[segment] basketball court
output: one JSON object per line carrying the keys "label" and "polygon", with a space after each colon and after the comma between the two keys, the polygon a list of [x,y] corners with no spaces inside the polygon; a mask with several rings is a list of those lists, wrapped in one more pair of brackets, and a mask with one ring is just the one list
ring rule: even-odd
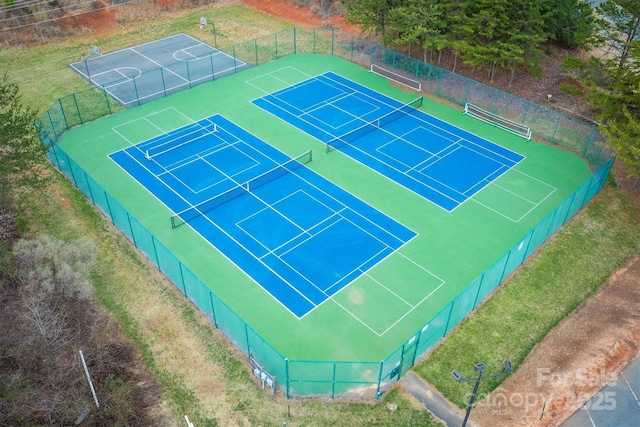
{"label": "basketball court", "polygon": [[71,68],[95,86],[103,90],[118,103],[128,108],[158,99],[179,91],[238,72],[249,67],[249,65],[203,42],[185,34],[179,34],[166,38],[104,54],[95,47],[90,55],[85,60],[70,64]]}

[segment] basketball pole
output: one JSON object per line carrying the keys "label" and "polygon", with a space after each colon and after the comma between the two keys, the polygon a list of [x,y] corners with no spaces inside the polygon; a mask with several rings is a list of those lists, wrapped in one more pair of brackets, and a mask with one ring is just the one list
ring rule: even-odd
{"label": "basketball pole", "polygon": [[98,56],[102,55],[98,47],[94,45],[90,54],[85,57],[84,61],[87,74],[87,78],[90,84],[91,84],[91,79],[90,72],[88,64],[88,60],[92,57],[94,56]]}
{"label": "basketball pole", "polygon": [[211,26],[212,28],[212,33],[214,40],[214,47],[217,48],[217,34],[215,26],[216,25],[212,22],[208,22],[206,18],[204,16],[200,18],[199,28],[202,29],[206,26]]}

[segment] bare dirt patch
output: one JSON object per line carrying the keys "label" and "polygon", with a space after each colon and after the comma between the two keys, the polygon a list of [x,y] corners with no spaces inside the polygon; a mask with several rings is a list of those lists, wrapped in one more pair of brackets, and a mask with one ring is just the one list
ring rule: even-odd
{"label": "bare dirt patch", "polygon": [[88,10],[84,10],[67,15],[60,20],[60,24],[61,28],[66,30],[74,28],[82,27],[98,31],[103,31],[112,27],[116,21],[116,10],[109,7],[109,5],[105,0],[101,0],[91,5],[92,9]]}
{"label": "bare dirt patch", "polygon": [[314,27],[334,27],[351,34],[358,34],[360,29],[356,26],[350,25],[346,23],[343,16],[338,16],[334,15],[324,19],[313,13],[309,6],[302,6],[287,0],[272,0],[268,1],[260,0],[244,0],[243,3],[247,6],[252,8],[287,20],[296,23],[296,25]]}
{"label": "bare dirt patch", "polygon": [[586,301],[556,327],[535,348],[520,367],[501,386],[478,403],[470,419],[480,426],[557,426],[564,421],[618,374],[628,363],[638,356],[640,345],[640,257],[636,257],[614,273],[595,295]]}

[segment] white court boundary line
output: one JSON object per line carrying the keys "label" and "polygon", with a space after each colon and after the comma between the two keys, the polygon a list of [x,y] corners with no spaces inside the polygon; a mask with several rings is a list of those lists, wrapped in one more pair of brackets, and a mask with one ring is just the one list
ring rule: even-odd
{"label": "white court boundary line", "polygon": [[[432,120],[427,121],[419,117],[411,116],[416,120],[422,123],[424,128],[445,139],[450,140],[449,136],[455,137],[458,141],[463,140],[467,143],[459,145],[487,157],[485,153],[491,153],[496,157],[488,157],[507,168],[503,174],[525,159],[523,155],[456,126],[422,112]],[[454,189],[432,177],[428,177],[466,199],[461,202],[416,178],[377,157],[376,157],[354,145],[348,146],[375,160],[381,164],[395,171],[416,184],[439,194],[457,204],[453,209],[448,210],[430,200],[414,190],[398,182],[398,184],[422,198],[448,211],[452,212],[467,201],[470,197]],[[346,93],[348,91],[339,87],[348,88],[352,94],[372,99],[375,104],[388,106],[390,108],[396,108],[396,106],[388,103],[389,96],[368,88],[375,96],[359,90],[362,85],[352,80],[336,74],[340,78],[355,85],[355,88],[337,80],[326,73],[310,78],[309,82],[317,80],[329,80],[339,89]],[[517,162],[507,159],[513,165],[499,161],[504,156],[474,141],[463,138],[464,134],[468,134],[501,148],[501,149],[515,154],[523,158]],[[332,136],[327,130],[333,127],[325,122],[322,128],[310,122],[304,118],[304,114],[297,114],[298,118],[309,126]],[[378,170],[353,158],[353,160],[388,179],[394,180]],[[454,129],[460,131],[459,135],[439,126],[440,121]],[[396,138],[401,137],[381,127],[380,130]],[[294,111],[286,111],[291,115],[296,111],[304,111],[292,105]],[[277,108],[282,108],[263,97],[262,100],[269,103]],[[284,90],[292,90],[302,86],[298,84]],[[277,97],[276,97],[281,102],[285,105],[291,105]],[[318,105],[322,106],[330,102],[326,100]],[[480,153],[470,146],[474,146],[484,153]],[[500,174],[493,177],[493,181],[502,175]],[[362,118],[357,118],[366,123]],[[281,118],[272,113],[276,117]],[[332,135],[336,137],[340,135]]]}
{"label": "white court boundary line", "polygon": [[[122,105],[126,107],[132,104],[139,104],[148,99],[155,98],[159,95],[174,91],[188,85],[190,86],[199,82],[214,79],[221,74],[244,67],[249,64],[237,58],[236,58],[221,50],[211,46],[187,34],[182,33],[171,36],[136,45],[132,47],[120,49],[109,53],[102,54],[99,58],[104,58],[115,55],[130,52],[157,66],[146,70],[142,74],[161,68],[165,72],[177,77],[182,82],[173,86],[166,86],[162,89],[142,96],[138,94],[136,99],[128,100],[124,100],[115,94],[111,89],[132,82],[139,76],[132,78],[125,76],[120,80],[100,84],[93,79],[94,75],[92,72],[89,77],[82,69],[71,63],[71,68],[88,80],[93,85],[105,91],[112,98]],[[190,45],[186,45],[173,51],[172,57],[175,57],[176,52],[182,52],[189,53],[184,49],[192,49],[199,46],[205,46],[210,49],[210,53],[193,59],[181,60],[167,64],[163,64],[155,60],[136,50],[144,46],[148,46],[157,43],[162,45],[170,39],[179,37],[186,38]],[[222,69],[217,70],[213,68],[210,70],[213,74],[210,73],[202,77],[192,80],[173,71],[168,67],[177,64],[190,62],[198,59],[202,59],[221,55],[230,58],[232,65]],[[99,74],[115,71],[117,73],[119,68],[136,68],[127,66],[114,68],[104,71]],[[99,59],[97,58],[90,58],[93,60]]]}
{"label": "white court boundary line", "polygon": [[[313,76],[307,73],[302,71],[295,67],[291,66],[287,66],[278,69],[244,81],[254,88],[263,93],[267,94],[272,93],[267,91],[258,85],[254,84],[253,81],[256,81],[268,76],[285,84],[285,86],[281,89],[275,91],[279,91],[286,88],[291,86],[295,86],[313,77]],[[292,69],[306,77],[302,80],[293,83],[285,80],[274,75],[282,71],[286,70],[288,69]]]}
{"label": "white court boundary line", "polygon": [[428,274],[440,281],[440,284],[433,289],[418,302],[414,305],[411,304],[398,295],[389,288],[372,277],[368,272],[364,272],[362,276],[366,276],[371,280],[386,290],[393,295],[400,301],[404,303],[411,308],[407,311],[384,330],[385,331],[379,332],[370,326],[356,315],[350,311],[336,300],[335,296],[345,291],[348,287],[348,286],[343,287],[339,292],[331,296],[330,299],[337,305],[373,333],[379,337],[381,337],[394,327],[427,300],[444,285],[446,282],[442,279],[410,258],[400,252],[400,248],[393,253],[401,256],[417,266]]}
{"label": "white court boundary line", "polygon": [[484,188],[491,186],[497,187],[506,192],[531,204],[533,206],[517,219],[513,218],[506,214],[501,212],[494,208],[475,199],[475,194],[469,198],[469,200],[473,200],[474,202],[499,215],[516,223],[518,223],[523,219],[559,189],[537,178],[518,170],[514,167],[504,174],[511,172],[511,171],[519,173],[550,188],[552,190],[538,201],[530,200],[523,196],[495,183],[495,180],[486,185]]}
{"label": "white court boundary line", "polygon": [[[247,251],[255,261],[261,264],[270,271],[286,286],[292,291],[296,293],[309,302],[311,309],[301,316],[295,315],[287,306],[268,291],[247,272],[232,260],[223,252],[214,245],[188,222],[186,223],[194,232],[200,236],[211,246],[215,249],[226,259],[243,273],[247,277],[252,281],[270,297],[298,319],[302,319],[319,307],[329,301],[332,297],[322,290],[316,287],[321,293],[325,294],[326,298],[318,304],[313,303],[309,298],[259,258],[255,256],[252,252],[239,242],[225,230],[210,219],[204,215],[202,217],[227,237],[239,247]],[[318,187],[301,176],[294,170],[288,172],[296,176],[307,185],[316,189],[321,193],[342,206],[345,206],[355,214],[363,218],[374,227],[378,227],[379,229],[383,229],[380,225],[365,217],[359,212],[346,205],[341,201],[332,196],[322,189]],[[381,263],[400,250],[405,245],[419,235],[416,232],[402,224],[397,223],[414,234],[408,241],[404,242],[397,236],[385,230],[389,236],[401,243],[394,251],[389,245],[384,245],[392,250],[387,256],[380,259],[376,264],[369,267],[368,271]],[[131,159],[137,163],[151,175],[152,175],[166,186],[173,193],[179,198],[184,201],[187,206],[194,207],[194,205],[187,200],[173,188],[167,185],[143,163],[140,162],[134,158]],[[173,212],[166,204],[151,192],[144,185],[118,164],[119,167],[136,182],[148,192],[170,211]],[[381,211],[353,194],[349,193],[351,197],[357,200],[361,203],[374,209],[379,212]],[[244,142],[233,133],[226,129],[220,124],[216,122],[217,127],[224,130],[231,135]],[[265,153],[260,153],[263,157],[277,164],[279,163]],[[260,141],[265,142],[245,129],[243,131]],[[355,280],[355,279],[342,286],[341,290],[349,287]],[[215,117],[220,115],[216,115],[209,117],[209,121],[214,122]],[[118,125],[119,126],[132,123],[140,119],[136,119],[126,123]],[[341,190],[346,191],[335,183],[330,183]],[[130,146],[134,145],[124,135],[123,138],[129,142]],[[121,149],[116,151],[112,154],[125,150]],[[257,198],[254,192],[249,193]],[[283,259],[279,257],[283,263],[287,264]],[[359,277],[367,273],[364,271]],[[157,114],[157,112],[149,115],[150,116]],[[348,217],[343,219],[349,221]],[[234,126],[239,126],[232,122]],[[331,209],[335,215],[335,210]],[[360,268],[352,270],[356,271]],[[232,178],[229,179],[234,182]],[[302,274],[299,275],[304,278]],[[376,237],[372,235],[374,239]],[[367,233],[371,235],[368,231]],[[118,132],[114,129],[119,134]]]}

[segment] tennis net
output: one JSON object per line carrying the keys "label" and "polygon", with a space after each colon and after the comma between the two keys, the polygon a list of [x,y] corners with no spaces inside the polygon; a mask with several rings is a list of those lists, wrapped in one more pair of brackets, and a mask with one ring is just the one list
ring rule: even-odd
{"label": "tennis net", "polygon": [[394,71],[385,68],[372,63],[371,66],[370,71],[374,73],[382,76],[397,83],[401,84],[417,91],[420,92],[422,87],[420,82],[418,80],[412,79]]}
{"label": "tennis net", "polygon": [[422,106],[423,102],[423,97],[421,96],[414,100],[401,106],[375,120],[366,123],[342,135],[335,137],[326,143],[326,151],[327,153],[347,144],[351,144],[355,141],[376,130],[380,129],[389,124],[409,114]]}
{"label": "tennis net", "polygon": [[255,177],[250,180],[229,189],[205,201],[193,206],[173,215],[170,219],[172,228],[176,228],[203,215],[212,210],[238,197],[248,193],[291,172],[308,163],[312,160],[312,151],[310,150]]}

